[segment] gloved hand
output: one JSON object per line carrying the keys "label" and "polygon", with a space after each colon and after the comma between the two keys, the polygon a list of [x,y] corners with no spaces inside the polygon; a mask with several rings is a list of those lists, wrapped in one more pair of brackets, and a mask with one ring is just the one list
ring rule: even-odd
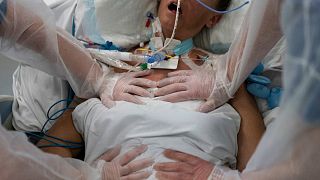
{"label": "gloved hand", "polygon": [[[122,75],[118,75],[118,79],[117,77],[115,83],[113,83],[110,81],[106,82],[107,86],[105,91],[102,91],[102,93],[100,93],[100,97],[103,104],[109,108],[113,107],[115,105],[115,101],[126,101],[138,104],[143,104],[143,102],[136,97],[134,96],[136,95],[144,97],[153,97],[153,94],[146,89],[147,88],[153,88],[157,87],[157,83],[153,81],[143,78],[139,78],[141,77],[149,75],[152,73],[152,70],[146,70],[148,71],[135,72],[123,73]],[[113,86],[111,85],[116,84]]]}
{"label": "gloved hand", "polygon": [[213,70],[207,70],[184,70],[168,73],[168,77],[158,82],[158,90],[153,94],[156,96],[163,96],[158,98],[161,100],[171,102],[178,102],[190,100],[206,100],[206,102],[201,105],[197,110],[203,112],[208,112],[216,107],[214,99],[208,99],[211,95],[214,83],[215,77]]}
{"label": "gloved hand", "polygon": [[121,146],[117,146],[114,148],[108,151],[99,158],[97,167],[101,171],[102,175],[102,180],[137,180],[144,179],[148,178],[152,172],[140,171],[150,166],[154,163],[153,159],[149,158],[133,161],[137,157],[147,150],[147,145],[141,145],[129,151],[123,155],[119,156],[121,148]]}
{"label": "gloved hand", "polygon": [[156,177],[160,180],[174,179],[177,180],[181,179],[186,180],[207,180],[210,175],[213,169],[214,165],[209,162],[194,156],[187,154],[170,150],[166,150],[165,149],[164,154],[167,158],[177,161],[178,162],[173,162],[159,163],[154,165],[154,169],[158,172],[156,172]]}

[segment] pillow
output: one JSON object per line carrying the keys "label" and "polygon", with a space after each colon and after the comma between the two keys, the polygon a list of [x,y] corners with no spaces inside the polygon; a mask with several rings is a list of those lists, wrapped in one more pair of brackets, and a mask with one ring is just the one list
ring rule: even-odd
{"label": "pillow", "polygon": [[54,14],[56,19],[56,25],[70,33],[72,32],[72,21],[74,13],[75,8],[77,3],[77,0],[44,0],[44,1]]}
{"label": "pillow", "polygon": [[145,26],[147,19],[147,13],[150,12],[156,15],[157,9],[158,1],[154,0],[84,0],[78,0],[78,3],[75,15],[76,35],[77,37],[82,36],[88,37],[95,42],[102,43],[106,41],[111,41],[116,45],[126,49],[133,47],[142,42],[148,41],[152,32],[151,28],[146,28]]}
{"label": "pillow", "polygon": [[[204,28],[198,35],[194,37],[194,42],[197,47],[210,51],[216,54],[223,54],[227,52],[228,51],[232,41],[239,30],[245,15],[250,5],[246,5],[240,9],[223,15],[220,21],[212,28]],[[230,7],[227,9],[232,9],[236,7],[238,7],[242,4],[248,0],[232,0],[231,3]]]}

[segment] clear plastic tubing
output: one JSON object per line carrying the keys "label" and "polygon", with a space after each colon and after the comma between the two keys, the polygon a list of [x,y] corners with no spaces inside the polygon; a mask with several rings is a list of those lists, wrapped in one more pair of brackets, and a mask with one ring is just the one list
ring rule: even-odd
{"label": "clear plastic tubing", "polygon": [[128,52],[113,51],[107,50],[90,49],[90,51],[95,51],[97,53],[102,54],[111,58],[116,59],[123,61],[127,61],[127,62],[131,61],[143,63],[147,62],[149,57],[145,55],[141,55],[135,54]]}

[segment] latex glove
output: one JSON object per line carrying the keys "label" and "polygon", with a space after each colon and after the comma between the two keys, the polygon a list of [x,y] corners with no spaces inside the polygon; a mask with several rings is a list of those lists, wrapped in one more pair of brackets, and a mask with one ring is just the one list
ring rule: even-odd
{"label": "latex glove", "polygon": [[208,99],[210,96],[213,88],[214,80],[215,75],[214,75],[213,71],[205,70],[182,70],[168,73],[168,77],[159,81],[158,86],[159,89],[155,92],[154,96],[163,96],[158,98],[161,100],[171,102],[178,102],[190,100],[208,100],[204,103],[196,110],[203,112],[207,112],[214,109],[214,101]]}
{"label": "latex glove", "polygon": [[[143,102],[138,98],[134,96],[137,95],[143,97],[153,97],[153,94],[146,89],[149,88],[153,88],[157,87],[157,83],[153,81],[143,78],[141,77],[149,75],[152,73],[152,70],[146,70],[148,71],[135,72],[123,73],[117,80],[113,88],[112,87],[100,94],[100,98],[101,98],[103,104],[109,108],[113,107],[115,105],[115,101],[126,101],[138,104],[143,104]],[[105,83],[107,84],[111,84],[113,83],[107,82]]]}
{"label": "latex glove", "polygon": [[180,180],[178,179],[185,180],[207,180],[210,175],[214,167],[210,162],[204,160],[194,156],[180,152],[175,151],[171,150],[166,150],[165,149],[164,154],[167,158],[177,161],[177,162],[158,163],[154,165],[154,169],[158,172],[156,172],[156,177],[160,180],[167,180],[171,179]]}
{"label": "latex glove", "polygon": [[154,163],[153,159],[149,158],[133,161],[137,157],[147,150],[147,145],[141,145],[131,150],[123,155],[119,156],[121,148],[121,146],[117,146],[114,148],[108,151],[100,157],[97,167],[101,171],[102,175],[102,180],[139,180],[148,178],[152,172],[140,171],[150,166]]}

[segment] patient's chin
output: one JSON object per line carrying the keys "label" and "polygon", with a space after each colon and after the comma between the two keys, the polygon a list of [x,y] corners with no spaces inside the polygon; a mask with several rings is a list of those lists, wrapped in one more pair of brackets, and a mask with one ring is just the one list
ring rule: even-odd
{"label": "patient's chin", "polygon": [[[181,41],[186,39],[188,39],[183,36],[183,33],[182,33],[177,29],[175,33],[174,39],[180,40]],[[171,38],[173,31],[173,29],[169,29],[171,30],[163,30],[163,34],[165,38]]]}

